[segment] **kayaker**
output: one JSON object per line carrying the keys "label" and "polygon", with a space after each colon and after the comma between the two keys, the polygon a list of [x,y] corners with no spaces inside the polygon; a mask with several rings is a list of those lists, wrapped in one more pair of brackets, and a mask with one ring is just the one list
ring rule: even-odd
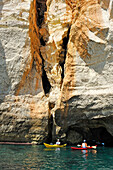
{"label": "kayaker", "polygon": [[60,141],[61,140],[57,139],[56,145],[60,145]]}
{"label": "kayaker", "polygon": [[83,142],[81,146],[83,148],[87,148],[87,145],[86,140],[83,140]]}

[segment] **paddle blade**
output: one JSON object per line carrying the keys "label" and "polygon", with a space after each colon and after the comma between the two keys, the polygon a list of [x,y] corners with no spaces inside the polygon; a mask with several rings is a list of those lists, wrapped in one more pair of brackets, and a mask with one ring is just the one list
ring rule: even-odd
{"label": "paddle blade", "polygon": [[96,146],[92,146],[92,148],[96,149],[97,147]]}
{"label": "paddle blade", "polygon": [[79,144],[76,146],[81,147],[81,145]]}

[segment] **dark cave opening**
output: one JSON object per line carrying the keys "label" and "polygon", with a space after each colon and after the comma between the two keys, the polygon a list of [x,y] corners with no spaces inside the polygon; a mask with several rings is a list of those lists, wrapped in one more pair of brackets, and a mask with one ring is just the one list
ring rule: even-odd
{"label": "dark cave opening", "polygon": [[91,138],[93,139],[88,141],[93,144],[94,143],[101,146],[101,145],[103,142],[105,146],[112,146],[113,148],[113,136],[105,129],[107,128],[101,127],[97,128],[92,128],[90,129],[92,136]]}
{"label": "dark cave opening", "polygon": [[[70,28],[69,29],[67,35],[68,36],[63,38],[63,43],[62,48],[63,50],[62,51],[64,55],[63,58],[63,62],[61,59],[60,65],[62,68],[62,72],[61,76],[63,80],[64,76],[64,67],[66,58],[67,50],[67,45],[69,40]],[[61,54],[62,56],[62,53]]]}
{"label": "dark cave opening", "polygon": [[[76,140],[80,139],[81,141],[80,142],[81,144],[84,139],[86,140],[88,145],[93,146],[93,145],[102,146],[109,147],[113,147],[113,136],[109,133],[105,127],[93,128],[89,128],[89,131],[87,127],[78,127],[72,126],[70,127],[69,127],[66,134],[66,135],[68,139],[68,133],[69,135],[71,130],[72,131],[75,133],[75,139],[76,137],[76,133],[80,134],[78,135]],[[74,144],[79,144],[75,142]],[[82,141],[80,138],[82,137]],[[68,143],[71,144],[71,143],[72,142]]]}

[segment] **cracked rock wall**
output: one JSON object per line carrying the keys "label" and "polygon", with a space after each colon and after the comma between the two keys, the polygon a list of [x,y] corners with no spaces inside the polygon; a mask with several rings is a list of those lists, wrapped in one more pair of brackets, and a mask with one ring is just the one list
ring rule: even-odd
{"label": "cracked rock wall", "polygon": [[[2,141],[6,140],[6,135],[8,141],[31,141],[39,143],[47,140],[51,140],[52,126],[51,124],[54,122],[57,129],[57,135],[63,140],[67,142],[76,143],[80,141],[85,137],[90,140],[92,139],[92,134],[91,129],[105,128],[110,135],[113,136],[112,126],[113,102],[113,91],[112,87],[113,81],[113,63],[113,37],[113,0],[37,0],[22,0],[18,1],[6,0],[8,1],[2,0],[0,2],[0,104],[0,135]],[[49,121],[52,114],[54,121]],[[73,136],[73,140],[70,142],[70,136]]]}
{"label": "cracked rock wall", "polygon": [[29,0],[19,0],[21,1],[13,0],[15,1],[10,0],[4,1],[6,0],[1,0],[0,3],[0,104],[0,141],[22,141],[28,142],[26,141],[32,142],[39,141],[39,143],[47,137],[48,131],[48,99],[44,96],[44,92],[42,84],[42,60],[39,54],[39,46],[40,42],[38,38],[36,12],[36,2]]}
{"label": "cracked rock wall", "polygon": [[112,87],[113,81],[113,52],[112,54],[113,44],[112,38],[113,30],[113,20],[112,16],[113,6],[113,1],[99,0],[101,1],[96,0],[92,1],[91,0],[85,1],[86,0],[76,1],[76,6],[73,10],[73,18],[71,27],[70,32],[70,36],[68,44],[68,49],[66,58],[65,69],[65,75],[61,91],[60,102],[59,108],[56,112],[56,119],[58,125],[63,127],[64,130],[66,127],[69,134],[69,128],[76,129],[82,134],[82,138],[90,138],[91,128],[105,127],[110,134],[113,135],[112,127],[111,123],[105,121],[104,118],[109,119],[109,115],[111,118],[113,114],[113,91]]}

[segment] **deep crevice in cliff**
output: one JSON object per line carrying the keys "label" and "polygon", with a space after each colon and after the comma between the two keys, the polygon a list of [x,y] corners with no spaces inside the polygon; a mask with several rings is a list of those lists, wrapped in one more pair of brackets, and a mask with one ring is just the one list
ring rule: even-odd
{"label": "deep crevice in cliff", "polygon": [[[41,28],[44,21],[44,14],[46,10],[47,12],[46,0],[36,0],[36,4],[37,16],[38,14],[37,19],[37,25],[40,29]],[[49,92],[51,88],[51,86],[47,76],[46,72],[44,68],[44,60],[42,54],[41,56],[41,52],[40,51],[40,56],[42,60],[42,81],[43,87],[45,94],[49,93]],[[41,46],[45,46],[46,43],[41,35],[39,33],[39,37]]]}
{"label": "deep crevice in cliff", "polygon": [[62,68],[62,73],[61,76],[63,81],[64,75],[64,67],[67,53],[67,47],[69,39],[70,29],[70,27],[67,34],[67,35],[68,36],[63,38],[63,43],[62,47],[63,51],[62,49],[64,55],[63,62],[61,59],[60,65]]}
{"label": "deep crevice in cliff", "polygon": [[49,92],[51,88],[51,86],[47,76],[46,72],[44,68],[44,60],[42,56],[41,55],[40,53],[41,59],[42,57],[42,79],[43,87],[45,94],[49,93]]}
{"label": "deep crevice in cliff", "polygon": [[53,142],[54,138],[54,121],[53,114],[51,114],[51,110],[55,107],[55,103],[53,103],[49,102],[48,105],[49,109],[49,113],[48,124],[48,140],[49,144],[51,142]]}
{"label": "deep crevice in cliff", "polygon": [[45,94],[49,93],[49,92],[51,88],[51,86],[47,77],[46,72],[44,69],[45,68],[41,68],[43,69],[42,78],[43,87]]}
{"label": "deep crevice in cliff", "polygon": [[41,45],[44,46],[46,45],[45,40],[44,42],[43,37],[41,37],[40,40]]}
{"label": "deep crevice in cliff", "polygon": [[52,136],[53,122],[53,116],[51,114],[50,117],[48,119],[48,141],[50,144],[52,140]]}
{"label": "deep crevice in cliff", "polygon": [[46,2],[46,0],[36,0],[36,6],[38,17],[37,24],[39,28],[40,28],[44,20],[44,14],[47,9]]}

